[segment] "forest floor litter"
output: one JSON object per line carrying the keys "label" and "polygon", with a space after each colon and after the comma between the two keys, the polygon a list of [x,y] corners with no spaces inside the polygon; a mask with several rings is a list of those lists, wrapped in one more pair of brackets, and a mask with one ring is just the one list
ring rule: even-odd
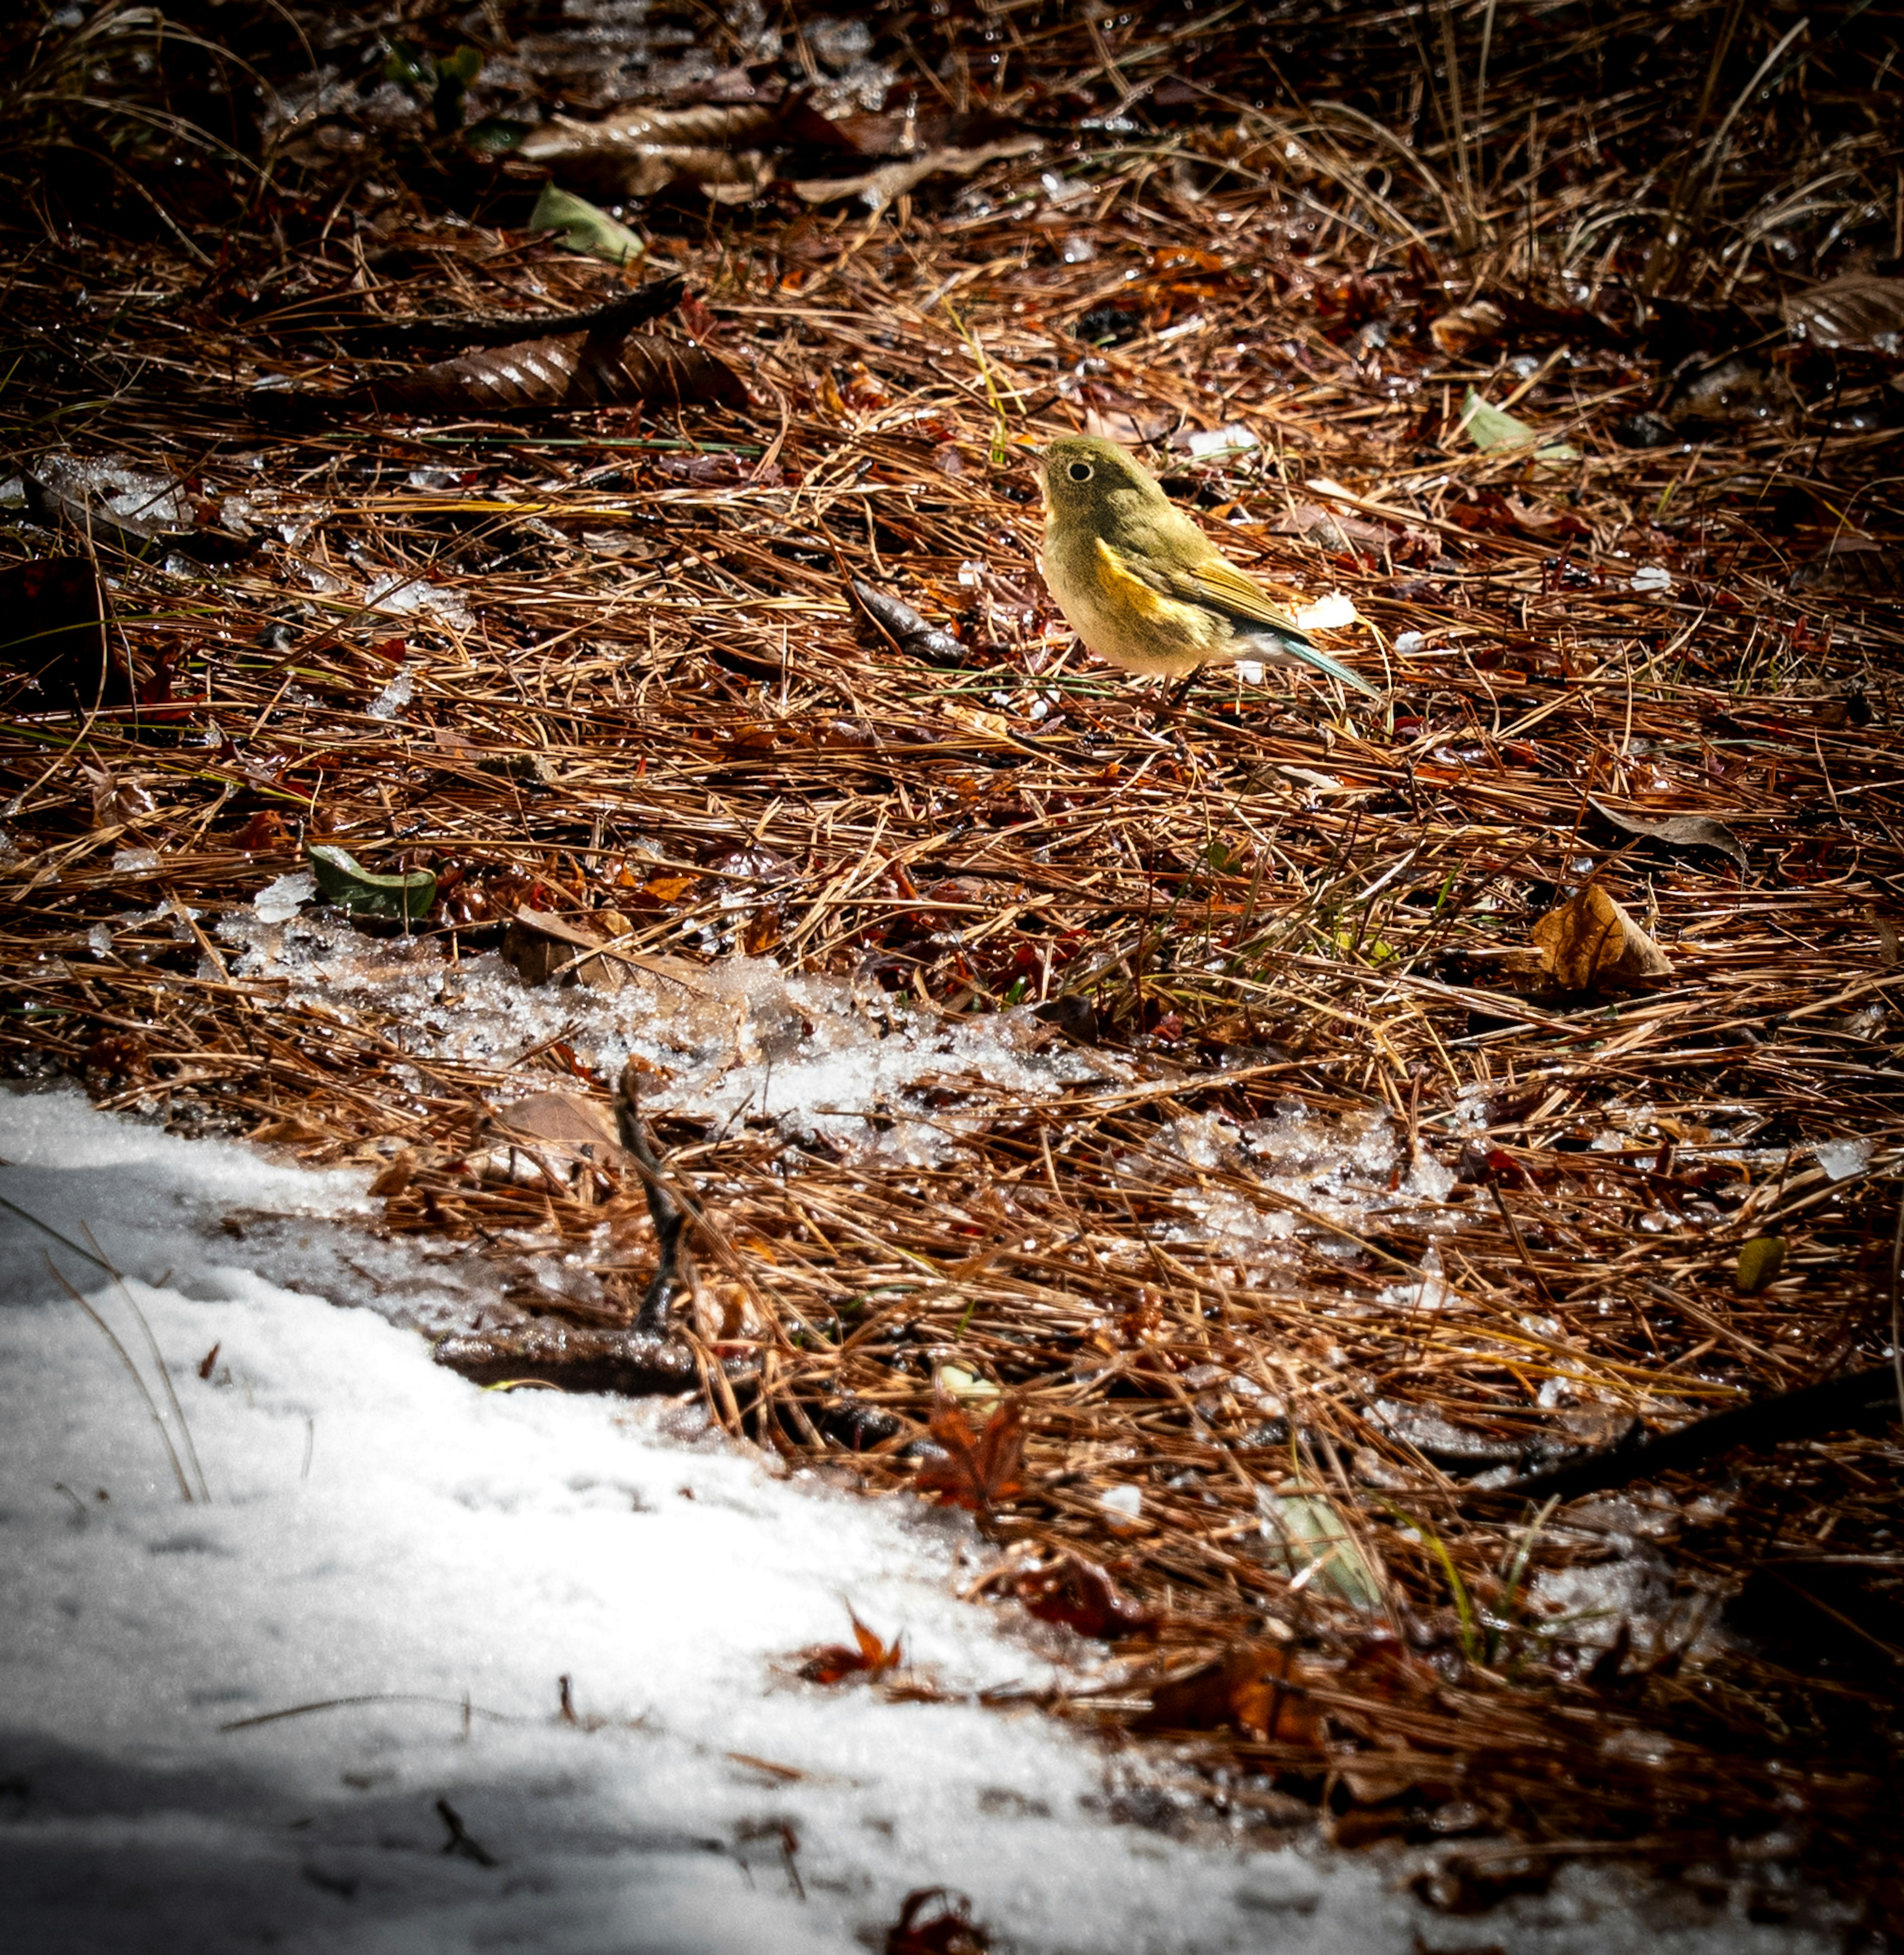
{"label": "forest floor litter", "polygon": [[[1691,9],[1680,41],[1503,9],[1512,33],[1440,9],[1438,56],[1385,16],[1274,11],[1273,31],[1141,6],[1112,21],[1044,5],[807,22],[411,8],[399,32],[323,9],[247,7],[157,51],[144,10],[100,9],[14,47],[0,474],[0,1051],[24,1086],[2,1111],[57,1176],[99,1163],[231,1177],[228,1227],[128,1260],[194,1430],[263,1513],[374,1494],[324,1481],[323,1425],[350,1424],[367,1488],[421,1470],[405,1406],[430,1405],[447,1457],[495,1439],[471,1558],[529,1554],[535,1598],[489,1648],[493,1568],[458,1572],[456,1469],[379,1551],[440,1581],[441,1609],[366,1595],[366,1642],[512,1719],[571,1670],[587,1709],[622,1612],[605,1510],[576,1494],[574,1568],[521,1512],[565,1514],[570,1458],[688,1458],[756,1516],[729,1526],[761,1594],[712,1586],[654,1660],[694,1671],[664,1746],[758,1724],[762,1755],[871,1787],[754,1798],[723,1765],[679,1824],[720,1844],[750,1933],[817,1947],[942,1883],[974,1901],[999,1947],[1273,1946],[1262,1920],[1376,1935],[1613,1881],[1676,1934],[1897,1929],[1898,1437],[1883,1409],[1737,1445],[1694,1468],[1518,1492],[1581,1456],[1895,1363],[1904,1161],[1896,24],[1885,9],[1830,9],[1802,44],[1738,9]],[[1179,705],[1092,660],[1055,615],[1037,569],[1035,455],[1084,427],[1132,445],[1381,702],[1306,675],[1208,672]],[[31,1310],[8,1390],[67,1406],[35,1443],[131,1462],[139,1418],[61,1368],[113,1362]],[[235,1311],[253,1340],[259,1418],[319,1418],[310,1480],[245,1462],[236,1388],[205,1397],[180,1350]],[[640,1804],[675,1768],[617,1725],[616,1765],[574,1763],[570,1725],[481,1740],[550,1785]],[[71,1497],[17,1522],[96,1599],[146,1535]],[[761,1695],[762,1665],[849,1632],[846,1604],[909,1661]],[[873,1733],[885,1716],[971,1791],[930,1851]],[[269,1612],[270,1529],[203,1554],[247,1650]],[[1314,1916],[1223,1876],[1179,1918],[1223,1852],[1313,1872],[1288,1843],[1329,1843]],[[387,1716],[261,1738],[286,1784]],[[253,1704],[353,1692],[254,1652]],[[689,1588],[697,1506],[669,1506],[658,1563]],[[475,1768],[439,1722],[418,1734],[419,1785]],[[598,1663],[543,1646],[570,1579]],[[595,1796],[520,1822],[580,1855]],[[695,1623],[731,1612],[719,1660],[694,1670]]]}

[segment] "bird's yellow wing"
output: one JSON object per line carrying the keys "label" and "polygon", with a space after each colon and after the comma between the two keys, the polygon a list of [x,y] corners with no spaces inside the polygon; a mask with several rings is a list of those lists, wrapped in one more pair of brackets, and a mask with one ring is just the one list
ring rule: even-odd
{"label": "bird's yellow wing", "polygon": [[1369,682],[1315,647],[1301,627],[1276,606],[1260,586],[1212,549],[1188,566],[1154,563],[1119,549],[1100,537],[1095,544],[1105,589],[1136,616],[1150,620],[1175,614],[1180,620],[1187,608],[1220,614],[1242,628],[1238,640],[1257,634],[1275,640],[1280,650],[1339,682],[1373,697],[1380,696]]}
{"label": "bird's yellow wing", "polygon": [[1252,579],[1214,552],[1188,567],[1173,567],[1167,574],[1171,593],[1207,606],[1232,618],[1260,626],[1301,644],[1308,642],[1306,634]]}
{"label": "bird's yellow wing", "polygon": [[1106,593],[1135,618],[1152,622],[1166,617],[1173,609],[1159,575],[1141,559],[1117,548],[1100,537],[1094,540],[1100,577]]}

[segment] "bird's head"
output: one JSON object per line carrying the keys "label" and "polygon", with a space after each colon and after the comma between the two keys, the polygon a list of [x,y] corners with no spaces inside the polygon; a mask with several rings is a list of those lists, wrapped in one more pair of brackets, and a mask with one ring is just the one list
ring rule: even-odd
{"label": "bird's head", "polygon": [[1041,460],[1046,509],[1055,520],[1085,521],[1096,534],[1103,534],[1119,514],[1128,515],[1168,502],[1154,477],[1131,455],[1113,442],[1093,436],[1063,436],[1050,444]]}

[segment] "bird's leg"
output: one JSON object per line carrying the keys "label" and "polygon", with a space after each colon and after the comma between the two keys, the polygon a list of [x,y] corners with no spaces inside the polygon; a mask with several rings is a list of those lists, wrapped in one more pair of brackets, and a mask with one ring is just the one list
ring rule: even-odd
{"label": "bird's leg", "polygon": [[1173,716],[1181,707],[1198,676],[1199,669],[1194,666],[1160,704],[1158,711],[1160,717]]}

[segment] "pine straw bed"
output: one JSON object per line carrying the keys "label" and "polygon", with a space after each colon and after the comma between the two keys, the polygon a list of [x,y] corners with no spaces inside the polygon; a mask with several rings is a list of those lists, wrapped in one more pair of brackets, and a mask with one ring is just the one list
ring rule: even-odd
{"label": "pine straw bed", "polygon": [[[1562,241],[1636,194],[1643,160],[1591,160],[1654,99],[1549,99],[1488,169],[1478,143],[1420,140],[1451,201],[1369,173],[1389,153],[1340,116],[1304,150],[1230,77],[1188,91],[1200,120],[1087,132],[895,208],[656,216],[659,242],[706,303],[695,330],[747,376],[749,411],[261,425],[241,403],[262,371],[354,385],[401,366],[334,335],[351,314],[585,307],[620,288],[617,275],[518,228],[444,212],[440,183],[308,143],[286,185],[196,263],[170,236],[14,233],[9,309],[23,354],[6,403],[18,454],[112,457],[186,480],[201,531],[250,530],[209,565],[16,519],[9,559],[81,549],[112,583],[146,704],[82,716],[21,710],[0,735],[11,854],[0,1034],[23,1075],[80,1075],[102,1103],[384,1170],[386,1226],[470,1247],[520,1273],[578,1254],[596,1267],[564,1292],[523,1279],[516,1326],[571,1326],[588,1351],[631,1323],[653,1250],[639,1178],[571,1163],[528,1171],[478,1144],[486,1107],[556,1086],[609,1091],[574,1037],[477,1063],[421,1048],[403,1013],[315,1003],[308,985],[247,974],[222,924],[329,838],[376,868],[433,867],[445,889],[420,946],[445,996],[522,905],[631,925],[617,947],[850,980],[870,1025],[1011,1013],[1027,1045],[1075,1059],[1035,1093],[957,1066],[872,1112],[862,1141],[756,1114],[670,1121],[667,1068],[647,1081],[671,1183],[690,1193],[703,1295],[681,1330],[716,1417],[788,1459],[903,1490],[949,1379],[977,1423],[1003,1390],[1023,1406],[1022,1489],[982,1518],[1000,1553],[983,1595],[1101,1632],[1110,1652],[1050,1709],[1119,1739],[1135,1772],[1119,1810],[1153,1823],[1308,1824],[1319,1808],[1342,1842],[1443,1843],[1423,1862],[1423,1890],[1453,1906],[1538,1882],[1569,1856],[1618,1853],[1685,1871],[1715,1895],[1776,1918],[1796,1904],[1802,1876],[1864,1891],[1874,1921],[1895,1919],[1898,1455],[1894,1437],[1839,1433],[1559,1506],[1476,1497],[1502,1465],[1699,1414],[1881,1358],[1889,1339],[1890,1236],[1903,1109],[1894,616],[1863,600],[1824,553],[1854,504],[1857,528],[1893,554],[1898,515],[1878,389],[1654,449],[1618,445],[1608,430],[1660,392],[1658,348],[1622,328],[1593,341],[1536,320],[1465,355],[1438,351],[1427,323],[1474,291],[1549,292]],[[1154,451],[1240,559],[1308,597],[1345,592],[1364,624],[1326,641],[1389,689],[1390,707],[1210,675],[1176,716],[1070,647],[1036,573],[1033,454],[1086,414],[1168,439],[1241,424],[1257,444]],[[1613,991],[1559,993],[1528,969],[1529,930],[1589,874],[1663,946],[1670,974]],[[1046,121],[1182,71],[1184,30],[1034,33]],[[1329,1503],[1374,1592],[1279,1554],[1265,1526],[1265,1491]],[[883,638],[848,593],[867,580],[962,638],[965,664],[935,667]],[[1462,393],[1514,402],[1581,458],[1476,450],[1458,426]],[[1301,1152],[1361,1151],[1354,1212],[1301,1192]],[[1700,814],[1723,820],[1743,851],[1665,845],[1618,824]],[[1742,1245],[1787,1245],[1756,1294],[1736,1280]],[[1611,246],[1585,296],[1616,320]]]}

